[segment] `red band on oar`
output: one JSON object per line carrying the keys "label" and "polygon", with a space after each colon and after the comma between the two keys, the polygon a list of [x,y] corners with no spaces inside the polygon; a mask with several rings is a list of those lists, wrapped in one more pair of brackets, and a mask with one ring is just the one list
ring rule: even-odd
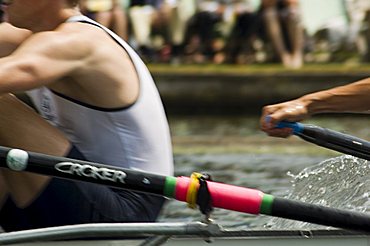
{"label": "red band on oar", "polygon": [[[212,205],[215,207],[253,214],[259,214],[262,200],[264,193],[258,190],[241,187],[208,181],[207,182],[209,191],[211,195],[212,199]],[[186,201],[187,194],[191,180],[187,177],[178,177],[176,182],[175,199],[182,201]]]}

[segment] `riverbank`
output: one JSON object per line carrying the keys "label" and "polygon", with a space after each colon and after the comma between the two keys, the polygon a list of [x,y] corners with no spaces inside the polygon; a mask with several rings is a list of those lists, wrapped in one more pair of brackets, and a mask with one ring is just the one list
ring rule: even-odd
{"label": "riverbank", "polygon": [[370,76],[370,64],[309,64],[298,70],[287,69],[280,65],[276,64],[248,65],[237,66],[233,65],[187,65],[175,66],[159,64],[149,64],[148,66],[153,75],[163,100],[167,112],[172,115],[191,114],[238,114],[242,113],[253,114],[258,113],[264,105],[287,100],[312,92],[346,84]]}

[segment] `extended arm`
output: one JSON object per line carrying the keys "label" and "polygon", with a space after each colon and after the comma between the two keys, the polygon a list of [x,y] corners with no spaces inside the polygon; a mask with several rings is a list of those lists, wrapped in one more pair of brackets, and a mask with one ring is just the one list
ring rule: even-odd
{"label": "extended arm", "polygon": [[[314,93],[308,94],[297,99],[274,105],[265,106],[262,111],[262,115],[260,121],[261,129],[272,136],[287,137],[290,133],[290,129],[273,129],[276,123],[283,120],[292,121],[300,121],[309,117],[312,115],[322,113],[337,113],[341,112],[360,113],[370,113],[370,77],[350,84]],[[267,116],[269,116],[269,122],[265,121]]]}
{"label": "extended arm", "polygon": [[370,77],[350,84],[319,92],[311,94],[304,96],[301,100],[306,103],[308,110],[309,115],[321,113],[334,113],[339,112],[362,113],[370,113]]}

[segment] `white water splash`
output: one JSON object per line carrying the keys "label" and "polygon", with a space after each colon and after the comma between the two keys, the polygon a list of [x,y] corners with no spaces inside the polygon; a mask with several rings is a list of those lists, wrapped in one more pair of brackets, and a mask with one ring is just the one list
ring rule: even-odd
{"label": "white water splash", "polygon": [[[290,193],[287,197],[289,199],[300,200],[309,203],[322,205],[330,207],[362,212],[370,212],[370,164],[365,160],[346,155],[324,161],[317,165],[305,169],[297,175],[288,174],[293,178],[292,185],[292,189]],[[307,229],[328,228],[323,226],[302,222],[284,219],[272,218],[264,227],[274,229]]]}

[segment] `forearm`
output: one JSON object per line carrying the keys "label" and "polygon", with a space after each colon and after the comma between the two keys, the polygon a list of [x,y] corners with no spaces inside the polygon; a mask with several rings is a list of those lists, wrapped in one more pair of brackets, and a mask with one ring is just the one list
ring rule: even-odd
{"label": "forearm", "polygon": [[3,57],[10,55],[21,43],[31,35],[31,32],[27,30],[21,29],[14,27],[7,23],[1,23],[0,26],[0,58]]}
{"label": "forearm", "polygon": [[303,96],[300,100],[306,105],[309,115],[324,113],[348,112],[355,113],[370,113],[370,77],[350,84],[310,94]]}
{"label": "forearm", "polygon": [[23,64],[16,61],[10,56],[0,59],[0,95],[6,93],[13,93],[30,89],[29,85],[32,78],[32,74],[34,74],[31,69],[27,67],[31,67]]}

